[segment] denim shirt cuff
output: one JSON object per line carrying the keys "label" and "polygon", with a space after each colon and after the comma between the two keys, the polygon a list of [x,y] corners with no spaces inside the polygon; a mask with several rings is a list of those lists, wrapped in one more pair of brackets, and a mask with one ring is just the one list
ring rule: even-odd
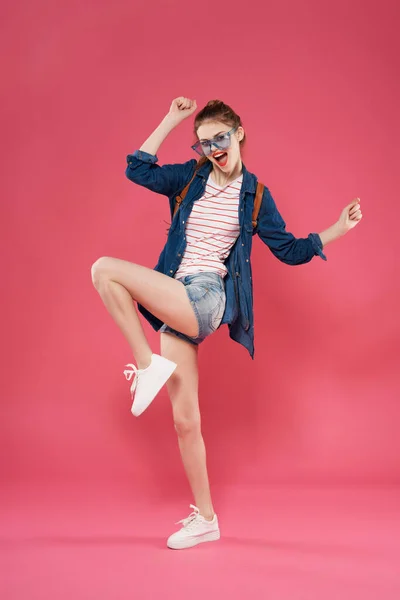
{"label": "denim shirt cuff", "polygon": [[308,237],[308,238],[311,242],[313,248],[316,255],[320,256],[323,260],[327,261],[327,257],[325,255],[322,250],[323,246],[320,236],[316,233],[310,233]]}
{"label": "denim shirt cuff", "polygon": [[128,155],[127,157],[127,161],[129,164],[132,160],[132,157],[144,162],[153,164],[157,162],[158,160],[157,156],[140,150],[136,150],[133,154],[134,155]]}

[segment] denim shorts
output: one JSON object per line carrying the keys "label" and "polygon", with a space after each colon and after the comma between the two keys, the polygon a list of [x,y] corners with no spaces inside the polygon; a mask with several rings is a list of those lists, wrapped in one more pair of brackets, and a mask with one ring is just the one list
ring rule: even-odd
{"label": "denim shorts", "polygon": [[160,332],[166,332],[174,335],[195,345],[199,344],[219,327],[225,310],[226,298],[223,278],[218,274],[211,272],[201,272],[192,275],[188,275],[178,279],[185,287],[188,297],[196,316],[199,328],[199,333],[197,337],[191,337],[184,334],[171,328],[165,324],[161,327]]}

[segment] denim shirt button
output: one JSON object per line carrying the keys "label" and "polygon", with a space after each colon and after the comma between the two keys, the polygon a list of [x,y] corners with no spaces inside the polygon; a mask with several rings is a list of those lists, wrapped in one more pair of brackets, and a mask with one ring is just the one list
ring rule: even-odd
{"label": "denim shirt button", "polygon": [[173,273],[173,270],[170,270],[170,273]]}
{"label": "denim shirt button", "polygon": [[246,259],[246,262],[249,262],[249,259]]}
{"label": "denim shirt button", "polygon": [[177,253],[179,254],[176,256],[181,257],[181,253]]}

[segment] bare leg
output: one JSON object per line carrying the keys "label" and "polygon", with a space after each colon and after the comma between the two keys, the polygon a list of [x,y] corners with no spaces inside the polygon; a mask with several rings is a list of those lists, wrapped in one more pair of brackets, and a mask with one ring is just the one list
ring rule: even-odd
{"label": "bare leg", "polygon": [[214,514],[206,464],[206,453],[204,441],[201,432],[201,422],[198,397],[198,365],[197,361],[198,347],[167,333],[162,333],[161,338],[161,354],[178,365],[175,371],[166,384],[172,404],[175,428],[177,432],[180,451],[183,463],[195,501],[201,515],[207,519],[211,520]]}
{"label": "bare leg", "polygon": [[198,336],[198,325],[197,320],[182,283],[165,275],[148,268],[118,259],[105,257],[95,262],[92,268],[92,278],[94,286],[98,291],[107,309],[121,330],[131,348],[139,369],[145,368],[150,364],[152,352],[146,338],[135,306],[132,300],[136,300],[162,321],[166,323],[171,327],[191,336]]}

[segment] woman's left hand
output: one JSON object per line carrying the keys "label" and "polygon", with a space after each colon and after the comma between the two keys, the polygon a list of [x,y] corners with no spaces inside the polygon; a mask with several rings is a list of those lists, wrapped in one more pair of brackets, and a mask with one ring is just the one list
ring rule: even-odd
{"label": "woman's left hand", "polygon": [[353,202],[344,208],[341,214],[337,224],[341,235],[345,234],[356,226],[360,222],[362,218],[362,214],[360,204],[360,199],[356,198]]}

